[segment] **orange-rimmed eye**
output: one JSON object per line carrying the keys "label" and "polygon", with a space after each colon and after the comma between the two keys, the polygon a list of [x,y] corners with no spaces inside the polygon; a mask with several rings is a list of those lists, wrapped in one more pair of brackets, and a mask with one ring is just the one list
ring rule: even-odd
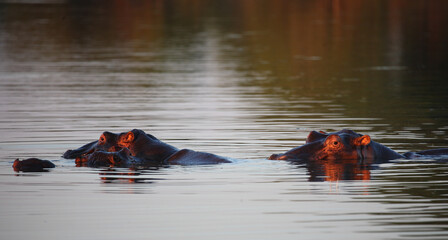
{"label": "orange-rimmed eye", "polygon": [[339,148],[342,144],[342,139],[337,135],[332,135],[328,136],[325,142],[325,145],[329,147],[330,148]]}
{"label": "orange-rimmed eye", "polygon": [[101,142],[99,143],[104,143],[105,141],[105,137],[102,135],[99,140]]}

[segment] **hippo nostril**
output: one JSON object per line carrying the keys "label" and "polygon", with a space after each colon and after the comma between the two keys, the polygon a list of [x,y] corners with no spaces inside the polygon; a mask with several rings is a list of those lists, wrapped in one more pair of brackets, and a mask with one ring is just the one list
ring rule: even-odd
{"label": "hippo nostril", "polygon": [[335,141],[333,143],[335,146],[339,144],[337,143],[339,142]]}

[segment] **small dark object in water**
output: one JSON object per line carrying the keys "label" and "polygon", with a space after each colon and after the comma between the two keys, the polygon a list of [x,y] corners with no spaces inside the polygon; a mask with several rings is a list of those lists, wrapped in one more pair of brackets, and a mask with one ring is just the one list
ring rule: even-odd
{"label": "small dark object in water", "polygon": [[46,171],[45,168],[54,168],[55,166],[53,163],[47,160],[43,160],[36,158],[31,158],[21,161],[18,159],[15,160],[12,167],[13,167],[14,171],[19,172],[19,171],[26,172],[42,172]]}

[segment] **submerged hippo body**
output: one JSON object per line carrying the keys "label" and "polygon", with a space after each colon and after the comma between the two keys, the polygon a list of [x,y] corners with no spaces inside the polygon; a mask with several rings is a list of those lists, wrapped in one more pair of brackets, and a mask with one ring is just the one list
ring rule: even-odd
{"label": "submerged hippo body", "polygon": [[26,172],[42,172],[46,171],[46,168],[54,168],[55,166],[53,163],[47,160],[43,160],[36,158],[30,158],[28,159],[22,160],[16,159],[14,162],[12,168],[13,166],[14,171],[19,172],[19,171]]}
{"label": "submerged hippo body", "polygon": [[448,148],[442,148],[440,149],[436,149],[428,150],[413,152],[407,152],[403,154],[407,159],[417,159],[436,158],[441,157],[444,159],[448,157]]}
{"label": "submerged hippo body", "polygon": [[230,161],[222,157],[210,153],[194,151],[189,149],[183,149],[178,151],[167,159],[163,160],[163,164],[180,165],[203,165],[223,163],[230,163]]}
{"label": "submerged hippo body", "polygon": [[404,158],[418,158],[424,156],[448,155],[448,149],[439,149],[416,152],[409,152],[402,155],[383,145],[372,140],[371,140],[370,136],[357,133],[351,130],[344,129],[338,132],[330,133],[311,131],[307,138],[306,144],[292,149],[282,154],[274,154],[269,157],[270,160],[286,160],[299,161],[303,160],[342,159],[350,160],[354,159],[361,160],[373,160],[377,163],[385,162],[389,160]]}
{"label": "submerged hippo body", "polygon": [[132,156],[144,162],[148,162],[154,164],[186,165],[204,165],[209,164],[230,163],[230,161],[226,158],[209,153],[195,151],[188,149],[184,149],[180,150],[174,147],[157,139],[157,138],[138,129],[133,130],[119,135],[118,140],[118,145],[123,148],[128,148],[130,151]]}

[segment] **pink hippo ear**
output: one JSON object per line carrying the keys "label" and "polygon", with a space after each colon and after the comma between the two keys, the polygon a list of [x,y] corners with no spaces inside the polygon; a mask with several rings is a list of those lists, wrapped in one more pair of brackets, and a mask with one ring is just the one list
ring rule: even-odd
{"label": "pink hippo ear", "polygon": [[129,143],[133,142],[134,140],[134,133],[131,131],[129,131],[124,137],[124,142]]}
{"label": "pink hippo ear", "polygon": [[355,138],[354,140],[354,144],[357,146],[365,146],[369,144],[370,144],[371,140],[370,136],[368,135],[363,135],[363,136]]}

